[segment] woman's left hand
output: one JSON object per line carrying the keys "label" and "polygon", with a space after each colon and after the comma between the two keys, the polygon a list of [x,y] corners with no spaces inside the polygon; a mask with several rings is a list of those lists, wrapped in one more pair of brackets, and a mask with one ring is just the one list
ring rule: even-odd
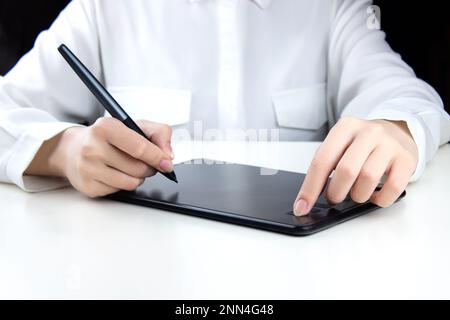
{"label": "woman's left hand", "polygon": [[[314,205],[327,183],[330,174],[334,172],[326,191],[327,200],[334,205],[343,202],[349,193],[353,201],[360,203],[371,202],[381,207],[387,207],[393,204],[406,188],[417,166],[418,160],[418,152],[416,144],[404,121],[370,120],[363,120],[350,117],[346,117],[341,119],[331,131],[316,153],[309,168],[305,179],[294,204],[294,213],[299,216],[308,214]],[[375,191],[380,182],[386,174],[386,181],[380,191]]]}

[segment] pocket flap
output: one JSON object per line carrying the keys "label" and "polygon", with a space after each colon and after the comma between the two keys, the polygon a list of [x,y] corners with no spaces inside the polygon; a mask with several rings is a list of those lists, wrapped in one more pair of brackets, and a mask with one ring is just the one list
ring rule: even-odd
{"label": "pocket flap", "polygon": [[325,83],[313,86],[280,92],[273,94],[273,101],[278,125],[281,127],[301,129],[312,130],[316,130],[322,127],[327,122],[326,103],[326,88]]}

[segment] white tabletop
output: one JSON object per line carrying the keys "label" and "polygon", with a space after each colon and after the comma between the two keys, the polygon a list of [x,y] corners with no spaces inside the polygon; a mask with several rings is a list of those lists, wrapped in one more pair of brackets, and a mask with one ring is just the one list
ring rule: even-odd
{"label": "white tabletop", "polygon": [[[383,298],[450,298],[450,145],[440,150],[420,181],[409,186],[407,198],[390,208],[374,212],[312,236],[299,238],[182,215],[104,200],[91,200],[69,188],[38,194],[28,194],[13,186],[0,185],[0,298],[121,298],[224,299]],[[254,144],[220,143],[193,146],[186,143],[176,146],[177,161],[203,157],[266,166],[301,172],[306,170],[317,144],[309,143]]]}

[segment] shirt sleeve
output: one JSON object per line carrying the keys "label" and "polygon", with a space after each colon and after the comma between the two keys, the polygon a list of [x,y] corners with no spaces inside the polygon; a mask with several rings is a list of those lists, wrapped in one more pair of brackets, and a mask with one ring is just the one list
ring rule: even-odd
{"label": "shirt sleeve", "polygon": [[24,172],[43,143],[70,127],[91,123],[101,115],[101,109],[94,99],[57,51],[60,44],[64,43],[71,48],[97,77],[102,78],[100,56],[95,16],[95,1],[87,0],[74,0],[64,9],[49,29],[39,35],[32,50],[24,56],[6,76],[0,79],[0,181],[15,184],[27,191],[41,191],[56,188],[67,184],[65,180],[53,178],[24,176]]}
{"label": "shirt sleeve", "polygon": [[442,100],[433,88],[423,81],[417,78],[411,68],[390,47],[385,40],[385,33],[371,25],[372,1],[366,0],[335,0],[330,33],[328,64],[328,90],[329,116],[333,124],[340,116],[352,116],[368,120],[381,119],[399,121],[405,121],[417,145],[419,153],[419,162],[411,181],[417,180],[423,172],[428,161],[432,159],[439,146],[450,140],[450,118],[444,109]]}

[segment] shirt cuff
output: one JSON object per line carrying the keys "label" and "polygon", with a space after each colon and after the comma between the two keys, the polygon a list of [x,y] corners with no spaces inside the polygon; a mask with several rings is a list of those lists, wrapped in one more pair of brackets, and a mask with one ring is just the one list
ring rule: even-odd
{"label": "shirt cuff", "polygon": [[424,128],[419,117],[410,112],[403,111],[391,109],[381,109],[373,112],[368,115],[363,119],[370,120],[378,120],[401,121],[405,121],[412,136],[417,146],[418,150],[418,163],[416,169],[414,173],[410,179],[410,182],[415,182],[420,178],[424,171],[426,167],[427,158],[426,155],[426,136]]}
{"label": "shirt cuff", "polygon": [[13,148],[7,167],[7,175],[10,181],[14,183],[26,192],[37,192],[46,191],[63,187],[70,185],[67,180],[62,178],[32,176],[24,175],[24,173],[31,163],[44,142],[52,138],[71,127],[82,126],[73,123],[57,122],[46,122],[32,125],[30,129],[26,131],[16,143]]}

